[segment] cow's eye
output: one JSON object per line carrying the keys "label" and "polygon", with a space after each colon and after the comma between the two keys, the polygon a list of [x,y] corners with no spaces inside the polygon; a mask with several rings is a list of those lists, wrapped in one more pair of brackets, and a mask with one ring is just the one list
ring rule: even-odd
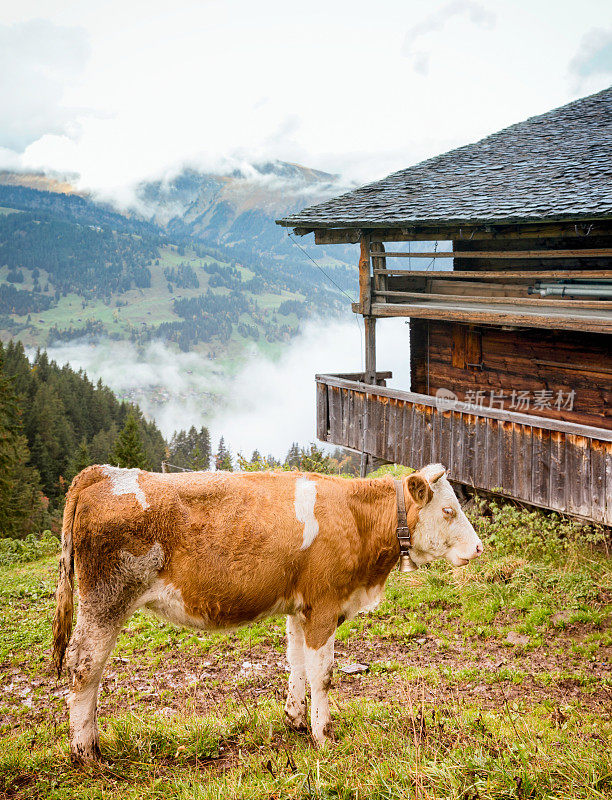
{"label": "cow's eye", "polygon": [[442,508],[444,516],[448,519],[451,519],[456,516],[456,514],[455,510],[451,507],[446,507]]}

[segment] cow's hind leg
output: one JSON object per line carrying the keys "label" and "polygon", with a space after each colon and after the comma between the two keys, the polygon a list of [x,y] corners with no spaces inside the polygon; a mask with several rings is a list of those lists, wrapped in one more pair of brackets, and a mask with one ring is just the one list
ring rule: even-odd
{"label": "cow's hind leg", "polygon": [[287,619],[287,656],[290,667],[290,671],[288,691],[285,707],[285,717],[288,724],[295,730],[303,732],[307,730],[306,676],[305,657],[305,644],[303,628],[297,616],[289,615]]}
{"label": "cow's hind leg", "polygon": [[326,742],[334,740],[328,695],[331,684],[334,658],[334,644],[336,621],[335,616],[332,624],[331,620],[327,625],[323,620],[313,618],[307,621],[304,628],[305,638],[305,647],[304,651],[306,671],[311,691],[311,726],[313,739],[318,746],[323,746]]}
{"label": "cow's hind leg", "polygon": [[97,712],[98,691],[103,670],[121,627],[119,619],[116,623],[101,620],[96,614],[83,603],[79,607],[76,627],[70,642],[67,658],[70,683],[68,701],[70,712],[70,756],[72,761],[77,764],[100,758]]}

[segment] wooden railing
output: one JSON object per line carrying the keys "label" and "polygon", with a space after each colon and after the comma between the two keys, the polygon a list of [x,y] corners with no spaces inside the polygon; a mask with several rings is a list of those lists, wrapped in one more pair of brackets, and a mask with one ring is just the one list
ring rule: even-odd
{"label": "wooden railing", "polygon": [[[535,505],[612,526],[612,430],[582,425],[500,409],[475,406],[456,401],[451,408],[439,408],[435,397],[369,384],[337,375],[317,375],[317,435],[320,440],[366,453],[376,458],[417,468],[431,462],[441,462],[447,467],[453,480],[480,489],[494,492]],[[377,379],[383,382],[382,373],[377,373]]]}

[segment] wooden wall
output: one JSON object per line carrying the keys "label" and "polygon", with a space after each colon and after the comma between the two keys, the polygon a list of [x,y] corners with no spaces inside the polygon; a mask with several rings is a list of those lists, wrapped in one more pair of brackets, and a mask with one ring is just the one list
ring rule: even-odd
{"label": "wooden wall", "polygon": [[[453,251],[507,251],[518,250],[522,251],[589,250],[612,248],[612,229],[605,233],[605,228],[611,229],[610,223],[600,223],[598,227],[600,232],[586,236],[564,237],[542,236],[531,238],[527,236],[503,238],[499,237],[475,240],[455,239],[453,243]],[[612,256],[589,257],[578,260],[576,256],[569,258],[548,258],[544,257],[535,259],[506,258],[480,259],[455,257],[453,269],[458,270],[495,270],[506,271],[516,269],[537,271],[544,269],[548,270],[577,269],[612,269]]]}
{"label": "wooden wall", "polygon": [[513,390],[533,393],[539,390],[568,393],[575,391],[573,410],[539,409],[522,409],[529,413],[612,430],[612,337],[604,334],[591,334],[568,331],[551,331],[521,328],[512,330],[483,326],[469,326],[458,323],[412,319],[410,324],[411,344],[411,391],[432,395],[440,388],[450,389],[463,401],[467,392],[485,390],[488,399],[492,390],[510,395]]}

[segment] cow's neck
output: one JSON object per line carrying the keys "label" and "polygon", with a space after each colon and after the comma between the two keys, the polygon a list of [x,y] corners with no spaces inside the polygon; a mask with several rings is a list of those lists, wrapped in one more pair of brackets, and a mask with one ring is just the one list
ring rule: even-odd
{"label": "cow's neck", "polygon": [[[397,497],[393,480],[389,478],[365,479],[356,481],[355,502],[354,514],[358,525],[364,559],[369,574],[368,579],[374,582],[385,579],[397,561],[400,553],[397,531],[398,514],[397,509]],[[412,506],[407,502],[407,511],[409,526],[414,516]]]}

